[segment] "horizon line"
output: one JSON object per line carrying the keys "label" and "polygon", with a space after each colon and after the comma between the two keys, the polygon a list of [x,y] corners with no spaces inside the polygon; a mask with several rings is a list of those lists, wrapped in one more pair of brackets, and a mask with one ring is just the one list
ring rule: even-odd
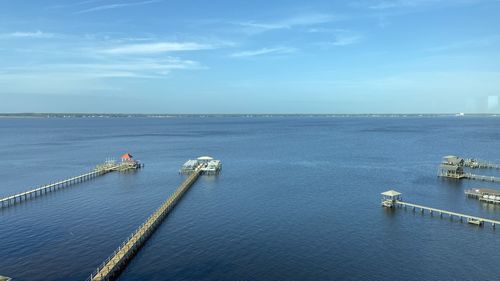
{"label": "horizon line", "polygon": [[114,113],[92,112],[26,112],[4,113],[0,113],[0,117],[14,116],[21,117],[68,116],[105,116],[128,117],[126,116],[137,117],[172,116],[392,116],[403,116],[407,115],[416,116],[477,116],[479,115],[492,116],[500,115],[500,113],[465,113],[459,112],[423,113],[346,113]]}

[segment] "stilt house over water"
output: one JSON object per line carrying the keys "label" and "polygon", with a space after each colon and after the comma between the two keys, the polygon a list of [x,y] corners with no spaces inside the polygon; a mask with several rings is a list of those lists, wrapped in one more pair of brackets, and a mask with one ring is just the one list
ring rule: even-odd
{"label": "stilt house over water", "polygon": [[126,153],[122,155],[121,158],[122,165],[120,165],[121,167],[126,168],[138,169],[143,167],[143,164],[137,160],[136,161],[130,153]]}
{"label": "stilt house over water", "polygon": [[450,155],[450,156],[444,156],[442,162],[439,167],[438,176],[451,178],[458,179],[464,178],[466,175],[463,168],[464,166],[465,160],[462,158],[458,158],[460,157]]}
{"label": "stilt house over water", "polygon": [[442,164],[448,164],[450,165],[463,167],[465,163],[465,161],[464,159],[457,156],[449,155],[443,157]]}
{"label": "stilt house over water", "polygon": [[216,160],[213,158],[209,156],[201,156],[196,159],[192,160],[188,160],[188,161],[184,163],[180,170],[180,173],[185,174],[190,174],[195,171],[196,168],[201,166],[201,170],[202,174],[211,175],[215,175],[219,174],[222,168],[222,164],[220,160]]}
{"label": "stilt house over water", "polygon": [[387,207],[390,208],[394,207],[397,201],[402,201],[402,195],[401,193],[394,190],[391,190],[381,193],[382,197],[381,203],[383,207]]}

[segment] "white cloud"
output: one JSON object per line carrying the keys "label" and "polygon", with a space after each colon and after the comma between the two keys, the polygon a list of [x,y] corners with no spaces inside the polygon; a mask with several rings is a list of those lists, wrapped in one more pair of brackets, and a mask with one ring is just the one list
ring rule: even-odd
{"label": "white cloud", "polygon": [[393,0],[391,1],[385,0],[381,1],[372,1],[360,3],[357,3],[356,6],[364,6],[376,10],[400,9],[405,8],[413,8],[429,6],[436,5],[459,5],[476,4],[491,1],[496,1],[494,0]]}
{"label": "white cloud", "polygon": [[355,32],[347,30],[337,29],[339,30],[332,31],[334,39],[330,41],[317,43],[316,45],[320,46],[324,48],[339,47],[347,46],[359,43],[363,38],[360,34],[358,34]]}
{"label": "white cloud", "polygon": [[53,33],[48,33],[37,30],[38,31],[30,32],[20,32],[18,31],[10,33],[6,33],[0,34],[0,38],[6,39],[13,38],[34,38],[36,39],[53,38],[57,36]]}
{"label": "white cloud", "polygon": [[100,11],[127,7],[133,6],[137,6],[151,4],[155,3],[162,2],[161,0],[151,0],[147,1],[135,2],[110,4],[98,6],[86,9],[75,12],[74,14],[81,14]]}
{"label": "white cloud", "polygon": [[273,30],[286,29],[290,29],[294,27],[303,26],[308,26],[315,25],[332,22],[340,19],[341,17],[327,14],[309,14],[307,15],[302,15],[271,22],[257,22],[253,21],[243,22],[236,23],[236,24],[245,28],[248,33],[258,33]]}
{"label": "white cloud", "polygon": [[159,42],[155,43],[135,44],[122,45],[99,51],[102,53],[116,55],[144,54],[151,54],[168,52],[181,51],[190,51],[212,49],[216,47],[209,44],[203,44],[191,42]]}
{"label": "white cloud", "polygon": [[493,36],[492,37],[482,38],[471,40],[457,42],[453,42],[449,44],[442,45],[428,48],[423,51],[432,52],[441,52],[460,49],[475,48],[479,48],[491,46],[494,42],[498,40],[498,38]]}
{"label": "white cloud", "polygon": [[273,54],[287,54],[292,53],[296,51],[296,49],[288,47],[277,47],[273,48],[263,48],[255,50],[248,50],[231,54],[230,57],[240,58],[245,57],[251,57],[264,55]]}
{"label": "white cloud", "polygon": [[337,38],[333,41],[328,43],[331,45],[334,46],[346,46],[358,43],[361,39],[361,37],[359,36],[337,36]]}
{"label": "white cloud", "polygon": [[199,69],[203,68],[198,62],[190,60],[183,60],[178,58],[171,57],[159,60],[151,59],[145,59],[129,60],[117,62],[107,62],[99,61],[91,63],[40,64],[23,67],[5,67],[0,70],[0,80],[9,80],[26,78],[47,77],[65,79],[69,78],[74,79],[103,78],[161,78],[168,74],[173,70]]}

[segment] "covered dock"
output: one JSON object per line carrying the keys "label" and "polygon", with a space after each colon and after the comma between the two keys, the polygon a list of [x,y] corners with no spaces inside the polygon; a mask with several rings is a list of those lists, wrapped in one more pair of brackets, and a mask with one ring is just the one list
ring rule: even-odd
{"label": "covered dock", "polygon": [[466,175],[462,166],[458,166],[451,164],[447,163],[443,163],[439,166],[439,170],[438,174],[440,177],[444,177],[457,179],[466,178]]}
{"label": "covered dock", "polygon": [[447,155],[449,156],[444,156],[441,163],[455,166],[459,166],[463,167],[465,163],[465,161],[464,159],[457,156],[451,155]]}
{"label": "covered dock", "polygon": [[198,167],[201,169],[201,173],[207,175],[215,175],[219,174],[222,168],[222,164],[220,160],[217,160],[212,157],[208,156],[201,156],[196,159],[192,159],[185,162],[182,166],[180,170],[180,174],[190,174],[194,172]]}
{"label": "covered dock", "polygon": [[497,204],[500,204],[500,190],[491,189],[483,188],[472,188],[474,189],[469,189],[465,190],[465,193],[467,197],[475,198],[485,202]]}

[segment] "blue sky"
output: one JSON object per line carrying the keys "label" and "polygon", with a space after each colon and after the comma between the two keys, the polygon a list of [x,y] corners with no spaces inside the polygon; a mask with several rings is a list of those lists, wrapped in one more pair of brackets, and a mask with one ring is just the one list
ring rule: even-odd
{"label": "blue sky", "polygon": [[499,113],[500,73],[500,0],[427,0],[275,1],[77,0],[18,1],[2,0],[0,6],[0,112],[112,112],[135,113],[422,113],[455,112]]}

